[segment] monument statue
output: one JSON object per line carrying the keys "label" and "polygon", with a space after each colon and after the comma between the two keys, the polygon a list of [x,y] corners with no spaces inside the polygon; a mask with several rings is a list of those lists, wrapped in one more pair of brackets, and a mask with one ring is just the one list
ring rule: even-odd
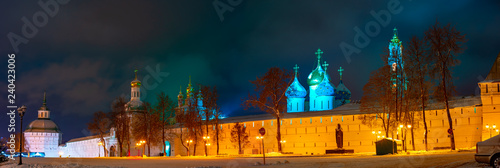
{"label": "monument statue", "polygon": [[336,130],[336,140],[337,148],[342,149],[343,147],[343,132],[340,124],[338,124],[338,126]]}

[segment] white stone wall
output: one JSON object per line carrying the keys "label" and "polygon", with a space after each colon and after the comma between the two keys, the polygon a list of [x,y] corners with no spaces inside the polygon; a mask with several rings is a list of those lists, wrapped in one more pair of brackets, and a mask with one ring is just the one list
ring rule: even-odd
{"label": "white stone wall", "polygon": [[58,146],[60,137],[60,133],[55,133],[35,132],[25,132],[24,135],[26,140],[29,147],[29,151],[32,152],[43,152],[45,153],[45,157],[58,157]]}

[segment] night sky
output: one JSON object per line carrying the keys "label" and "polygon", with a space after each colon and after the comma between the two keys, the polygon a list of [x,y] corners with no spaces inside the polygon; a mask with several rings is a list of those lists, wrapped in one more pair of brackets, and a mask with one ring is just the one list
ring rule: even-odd
{"label": "night sky", "polygon": [[[369,13],[388,9],[389,1],[356,0],[352,1],[305,1],[301,0],[265,1],[243,0],[239,3],[230,4],[225,0],[220,0],[221,4],[229,5],[233,11],[226,11],[221,19],[214,8],[212,0],[141,1],[133,0],[72,0],[59,7],[59,11],[37,30],[35,35],[25,44],[19,44],[17,54],[7,36],[11,32],[24,38],[22,31],[24,23],[21,18],[26,17],[29,22],[33,22],[33,16],[43,10],[36,1],[23,1],[5,0],[0,3],[0,54],[2,58],[2,73],[4,77],[0,82],[0,107],[7,111],[7,54],[16,53],[16,106],[27,105],[28,109],[24,121],[24,128],[37,117],[37,110],[42,105],[43,91],[47,90],[47,103],[51,111],[51,118],[63,131],[63,143],[70,139],[89,135],[86,124],[93,113],[100,110],[109,112],[111,100],[121,95],[130,97],[130,82],[134,77],[133,69],[138,69],[140,81],[146,76],[150,76],[148,89],[142,87],[142,100],[155,102],[155,95],[163,91],[175,99],[181,85],[184,93],[190,75],[194,84],[217,86],[220,96],[219,104],[228,116],[252,115],[259,112],[243,110],[240,105],[243,98],[253,89],[249,81],[263,74],[271,67],[275,66],[290,69],[296,64],[300,65],[299,80],[306,87],[306,77],[316,65],[315,51],[320,48],[324,51],[323,60],[330,64],[328,71],[335,86],[339,80],[337,69],[341,66],[345,69],[343,82],[351,91],[353,100],[361,99],[363,85],[367,82],[370,72],[382,66],[383,62],[380,57],[392,37],[394,27],[398,27],[400,39],[405,44],[412,35],[422,36],[426,30],[437,21],[446,24],[451,23],[468,38],[465,52],[458,57],[462,63],[453,69],[458,95],[465,96],[476,94],[477,83],[486,77],[500,49],[500,2],[467,0],[445,1],[428,0],[424,1],[400,0],[400,12],[392,14],[388,23],[379,30],[365,47],[359,48],[360,52],[352,54],[348,62],[339,45],[343,42],[354,46],[355,26],[364,32],[366,24],[377,20]],[[7,115],[0,115],[0,136],[7,136]],[[165,76],[155,79],[147,69],[154,70],[158,67]]]}

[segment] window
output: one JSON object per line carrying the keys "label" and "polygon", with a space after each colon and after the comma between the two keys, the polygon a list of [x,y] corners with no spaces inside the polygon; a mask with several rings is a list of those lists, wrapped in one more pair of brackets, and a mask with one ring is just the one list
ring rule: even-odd
{"label": "window", "polygon": [[297,101],[296,111],[300,111],[299,110],[298,108],[299,104]]}
{"label": "window", "polygon": [[333,115],[331,118],[331,122],[333,122]]}
{"label": "window", "polygon": [[244,128],[246,128],[246,123],[244,123]]}
{"label": "window", "polygon": [[251,123],[253,124],[253,127],[255,127],[255,122]]}
{"label": "window", "polygon": [[470,126],[470,116],[468,119],[468,123]]}
{"label": "window", "polygon": [[328,101],[328,109],[330,109],[330,101]]}
{"label": "window", "polygon": [[300,124],[302,124],[302,119],[300,119]]}
{"label": "window", "polygon": [[321,101],[321,109],[323,109],[323,101]]}
{"label": "window", "polygon": [[314,100],[313,104],[313,108],[315,108],[316,102],[316,100]]}
{"label": "window", "polygon": [[488,85],[486,83],[486,93],[488,93]]}
{"label": "window", "polygon": [[310,118],[310,122],[312,125],[312,118]]}
{"label": "window", "polygon": [[458,125],[457,119],[455,119],[455,126]]}
{"label": "window", "polygon": [[463,114],[463,108],[461,108],[461,114]]}
{"label": "window", "polygon": [[273,121],[271,121],[271,126],[273,126]]}
{"label": "window", "polygon": [[292,119],[290,119],[290,125],[292,125]]}
{"label": "window", "polygon": [[322,123],[322,116],[320,119],[320,123]]}
{"label": "window", "polygon": [[264,127],[264,121],[262,121],[262,127]]}

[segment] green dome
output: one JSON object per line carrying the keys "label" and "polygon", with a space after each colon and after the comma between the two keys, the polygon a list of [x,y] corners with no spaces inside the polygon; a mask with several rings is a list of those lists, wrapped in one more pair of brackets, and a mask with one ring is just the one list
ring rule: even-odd
{"label": "green dome", "polygon": [[324,78],[325,71],[324,73],[324,71],[319,64],[318,64],[317,68],[310,73],[307,80],[308,85],[311,86],[317,85],[321,83]]}

